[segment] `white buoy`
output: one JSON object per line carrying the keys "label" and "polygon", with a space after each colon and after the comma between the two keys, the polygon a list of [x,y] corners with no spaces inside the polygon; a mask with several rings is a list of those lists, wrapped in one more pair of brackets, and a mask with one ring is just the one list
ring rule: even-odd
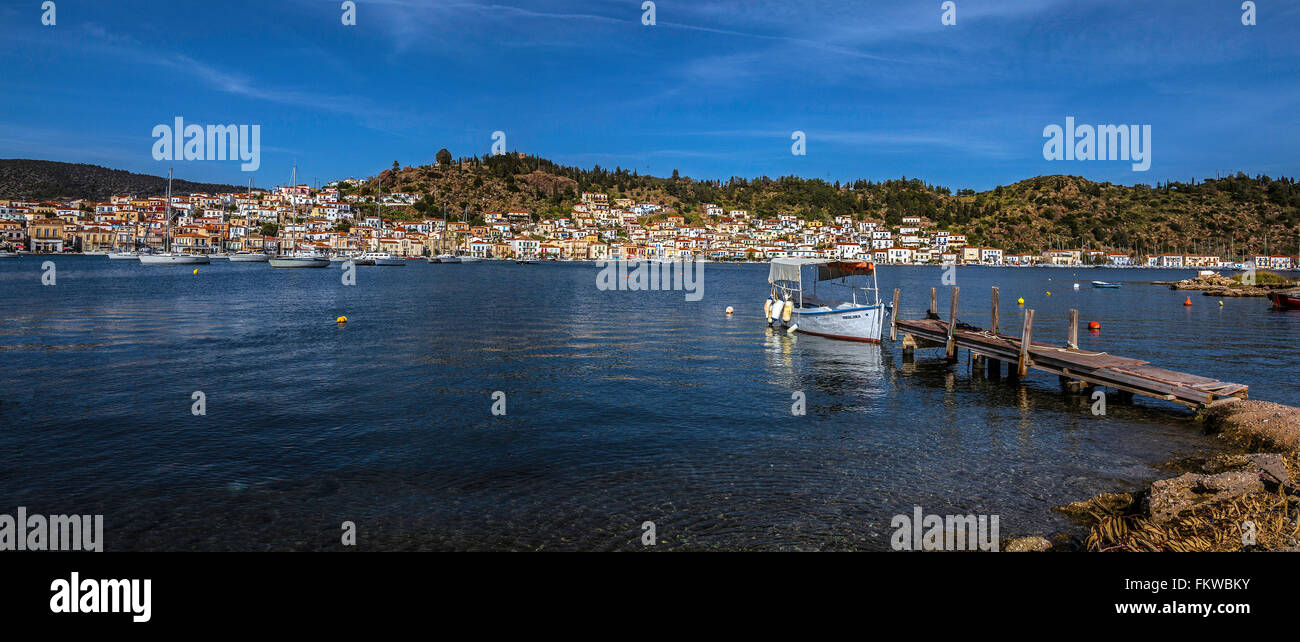
{"label": "white buoy", "polygon": [[1073,285],[1073,289],[1078,290],[1080,286],[1078,285],[1080,284],[1076,283],[1074,284]]}
{"label": "white buoy", "polygon": [[794,324],[794,325],[789,326],[787,330],[787,334],[792,335],[795,333],[798,328],[798,324]]}
{"label": "white buoy", "polygon": [[725,314],[727,315],[731,315],[735,312],[732,306],[727,306],[725,310]]}

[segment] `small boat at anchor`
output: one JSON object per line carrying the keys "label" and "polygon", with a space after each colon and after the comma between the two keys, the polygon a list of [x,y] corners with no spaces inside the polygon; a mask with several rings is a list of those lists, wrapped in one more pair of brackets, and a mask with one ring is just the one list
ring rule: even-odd
{"label": "small boat at anchor", "polygon": [[1107,288],[1114,289],[1122,287],[1122,283],[1115,282],[1095,281],[1091,282],[1093,288]]}
{"label": "small boat at anchor", "polygon": [[1272,302],[1274,307],[1278,309],[1288,310],[1293,309],[1300,309],[1300,290],[1290,290],[1288,291],[1276,291],[1268,293],[1267,297]]}
{"label": "small boat at anchor", "polygon": [[[789,332],[798,332],[835,339],[880,343],[884,319],[892,310],[880,301],[874,264],[868,261],[791,258],[778,258],[771,261],[768,281],[772,289],[764,308],[769,325],[783,324]],[[812,285],[805,288],[805,280]]]}

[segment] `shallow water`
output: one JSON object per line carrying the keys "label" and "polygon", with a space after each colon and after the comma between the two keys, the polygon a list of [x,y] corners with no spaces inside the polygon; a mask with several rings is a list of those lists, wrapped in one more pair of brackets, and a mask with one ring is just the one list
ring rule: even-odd
{"label": "shallow water", "polygon": [[[891,517],[919,504],[928,514],[999,514],[1003,538],[1071,527],[1049,507],[1104,491],[1133,488],[1160,475],[1159,463],[1212,448],[1180,407],[1144,398],[1093,417],[1086,398],[1061,394],[1055,377],[1036,373],[1021,384],[985,381],[925,350],[905,365],[896,345],[869,346],[773,332],[761,319],[767,266],[707,264],[702,301],[688,302],[682,292],[597,291],[595,265],[486,263],[358,269],[356,286],[341,285],[339,268],[275,271],[264,264],[152,267],[98,257],[56,257],[57,286],[41,286],[41,257],[29,256],[0,262],[0,513],[104,513],[106,549],[337,549],[342,521],[356,522],[362,549],[640,549],[641,523],[654,520],[660,549],[888,549]],[[1081,331],[1080,347],[1151,360],[1158,365],[1251,385],[1251,398],[1300,404],[1294,373],[1300,314],[1270,311],[1264,299],[1215,299],[1166,289],[1140,282],[1184,278],[1194,271],[959,267],[961,320],[987,325],[990,285],[1000,285],[1002,328],[1019,328],[1018,296],[1036,311],[1035,338],[1063,342],[1068,309],[1103,324],[1099,335]],[[903,318],[922,316],[930,287],[940,287],[940,310],[948,310],[939,268],[881,267],[881,290],[903,289]],[[806,394],[807,416],[792,416],[793,392]],[[507,415],[493,416],[493,391],[505,392]],[[1121,290],[1093,290],[1089,280],[1126,281]],[[206,396],[206,416],[191,414],[195,390]]]}

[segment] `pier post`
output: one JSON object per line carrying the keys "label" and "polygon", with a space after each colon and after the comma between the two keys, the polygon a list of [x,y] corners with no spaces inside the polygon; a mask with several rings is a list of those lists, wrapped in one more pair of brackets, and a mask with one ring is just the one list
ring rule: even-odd
{"label": "pier post", "polygon": [[985,362],[986,358],[983,354],[971,353],[971,369],[972,377],[983,378],[985,373]]}
{"label": "pier post", "polygon": [[1078,309],[1071,309],[1069,312],[1069,323],[1067,335],[1067,347],[1071,349],[1078,349]]}
{"label": "pier post", "polygon": [[929,312],[937,316],[937,293],[936,288],[932,287],[930,290],[930,303]]}
{"label": "pier post", "polygon": [[899,313],[900,295],[900,289],[896,288],[893,294],[891,318],[890,338],[891,342],[897,341],[897,336],[896,332],[897,328],[897,321]]}
{"label": "pier post", "polygon": [[1018,377],[1023,377],[1027,374],[1030,362],[1029,349],[1031,343],[1034,314],[1034,309],[1025,309],[1025,315],[1018,361],[1016,373]]}
{"label": "pier post", "polygon": [[957,317],[959,289],[959,286],[953,286],[951,293],[950,314],[948,324],[946,351],[947,358],[949,362],[953,362],[957,361],[957,350],[955,340],[955,329]]}
{"label": "pier post", "polygon": [[902,345],[903,363],[912,363],[914,360],[914,353],[917,345],[914,337],[910,334],[905,334],[902,341]]}
{"label": "pier post", "polygon": [[992,301],[991,324],[991,333],[995,335],[998,333],[999,325],[999,288],[995,286],[992,289]]}

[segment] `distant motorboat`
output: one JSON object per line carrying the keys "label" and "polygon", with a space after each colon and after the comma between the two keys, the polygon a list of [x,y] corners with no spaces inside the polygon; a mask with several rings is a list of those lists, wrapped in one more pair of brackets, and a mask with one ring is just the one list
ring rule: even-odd
{"label": "distant motorboat", "polygon": [[91,250],[89,251],[83,251],[82,254],[88,256],[106,256],[111,253],[106,250]]}
{"label": "distant motorboat", "polygon": [[144,254],[138,256],[139,262],[144,265],[149,265],[210,264],[210,260],[207,256],[179,253],[161,253],[157,254]]}
{"label": "distant motorboat", "polygon": [[537,264],[537,261],[531,260],[520,259],[515,261],[517,264],[524,265],[533,265]]}
{"label": "distant motorboat", "polygon": [[454,264],[458,264],[462,262],[461,258],[457,256],[449,254],[439,255],[440,256],[435,257],[439,263]]}
{"label": "distant motorboat", "polygon": [[402,266],[406,264],[405,260],[390,253],[376,252],[368,252],[353,260],[355,265],[394,266]]}
{"label": "distant motorboat", "polygon": [[0,258],[18,258],[19,254],[9,251],[0,251]]}
{"label": "distant motorboat", "polygon": [[458,257],[460,262],[465,263],[471,263],[483,261],[481,257],[471,256],[462,256]]}
{"label": "distant motorboat", "polygon": [[229,256],[229,262],[267,262],[271,258],[267,254],[259,252],[239,252]]}
{"label": "distant motorboat", "polygon": [[291,255],[282,255],[269,258],[268,262],[272,268],[321,268],[328,267],[330,263],[328,259],[317,255],[306,253],[300,253]]}
{"label": "distant motorboat", "polygon": [[110,260],[138,260],[140,255],[136,252],[111,252],[107,255]]}
{"label": "distant motorboat", "polygon": [[1091,283],[1094,288],[1118,288],[1122,287],[1122,283],[1118,283],[1099,281],[1092,281]]}

